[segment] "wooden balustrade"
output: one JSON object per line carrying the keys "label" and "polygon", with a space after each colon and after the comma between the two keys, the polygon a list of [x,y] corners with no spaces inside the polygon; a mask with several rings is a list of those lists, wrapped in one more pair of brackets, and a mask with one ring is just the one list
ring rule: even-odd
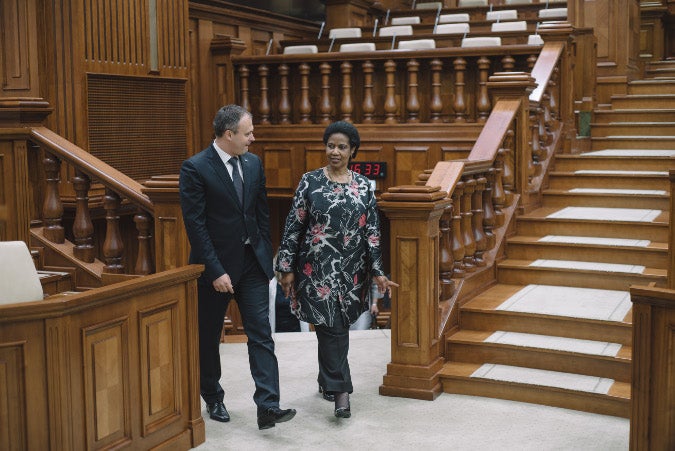
{"label": "wooden balustrade", "polygon": [[[248,105],[254,116],[254,122],[261,124],[291,124],[324,123],[340,119],[358,123],[397,123],[484,122],[490,110],[491,102],[486,89],[486,81],[491,74],[500,71],[528,71],[528,58],[539,53],[541,47],[520,45],[477,49],[455,48],[409,51],[380,51],[368,53],[332,53],[305,55],[277,55],[265,57],[233,57],[239,103]],[[293,105],[289,113],[288,105]]]}

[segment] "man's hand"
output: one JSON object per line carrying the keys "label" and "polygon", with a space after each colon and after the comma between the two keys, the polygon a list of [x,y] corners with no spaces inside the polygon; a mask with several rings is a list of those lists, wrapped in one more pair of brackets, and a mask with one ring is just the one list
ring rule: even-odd
{"label": "man's hand", "polygon": [[225,273],[217,279],[213,281],[213,286],[216,291],[223,293],[228,292],[234,295],[234,290],[229,274]]}
{"label": "man's hand", "polygon": [[378,288],[378,291],[383,294],[386,292],[391,296],[391,287],[399,287],[399,284],[389,280],[386,276],[377,276],[373,278]]}
{"label": "man's hand", "polygon": [[281,278],[280,283],[284,293],[284,296],[288,298],[295,298],[294,281],[294,272],[283,273]]}

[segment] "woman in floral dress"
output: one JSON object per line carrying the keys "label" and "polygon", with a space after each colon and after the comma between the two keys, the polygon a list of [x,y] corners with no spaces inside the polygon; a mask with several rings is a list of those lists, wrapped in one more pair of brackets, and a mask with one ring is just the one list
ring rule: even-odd
{"label": "woman in floral dress", "polygon": [[281,285],[285,293],[292,296],[291,309],[301,320],[314,324],[318,341],[319,386],[335,399],[335,416],[345,418],[351,415],[349,395],[353,390],[347,357],[349,346],[349,327],[369,305],[368,300],[371,280],[377,284],[379,291],[383,293],[398,285],[388,280],[382,268],[379,221],[375,195],[367,178],[348,169],[349,161],[356,156],[360,141],[359,133],[352,124],[340,121],[331,124],[325,129],[323,141],[326,146],[327,166],[303,174],[293,199],[277,260],[277,270],[282,273]]}

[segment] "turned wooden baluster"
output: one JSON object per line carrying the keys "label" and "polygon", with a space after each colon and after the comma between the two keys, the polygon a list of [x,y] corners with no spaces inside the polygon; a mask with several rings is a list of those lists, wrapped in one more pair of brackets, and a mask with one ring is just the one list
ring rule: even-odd
{"label": "turned wooden baluster", "polygon": [[548,146],[552,145],[553,139],[553,135],[552,131],[553,123],[552,118],[550,112],[550,87],[544,93],[542,97],[542,115],[540,127],[540,135],[542,143],[546,148],[544,153],[548,153]]}
{"label": "turned wooden baluster", "polygon": [[154,268],[153,259],[151,253],[152,227],[152,217],[144,211],[139,209],[138,213],[134,216],[134,220],[138,233],[138,253],[134,271],[135,274],[140,275],[147,275],[154,272]]}
{"label": "turned wooden baluster", "polygon": [[453,268],[453,273],[455,277],[463,277],[467,271],[465,271],[464,258],[465,254],[464,241],[462,234],[461,201],[463,196],[464,184],[460,179],[456,185],[452,195],[452,222],[451,226],[452,238],[452,250],[454,263]]}
{"label": "turned wooden baluster", "polygon": [[475,180],[476,184],[471,200],[472,226],[474,237],[476,251],[475,252],[475,263],[479,267],[487,265],[483,258],[483,254],[487,249],[487,239],[484,230],[484,222],[483,195],[487,184],[487,180],[484,176],[480,175]]}
{"label": "turned wooden baluster", "polygon": [[503,209],[506,202],[506,195],[503,183],[503,176],[506,167],[505,160],[507,157],[507,150],[503,148],[499,149],[495,163],[494,174],[494,180],[492,184],[492,204],[494,208],[495,224],[498,227],[503,226],[505,219]]}
{"label": "turned wooden baluster", "polygon": [[464,256],[464,268],[470,272],[475,271],[476,267],[475,255],[476,249],[476,245],[472,228],[472,216],[471,207],[472,195],[476,186],[476,181],[470,176],[464,176],[464,190],[461,202],[462,236],[463,235],[465,255]]}
{"label": "turned wooden baluster", "polygon": [[73,233],[75,245],[73,249],[74,256],[80,260],[89,263],[94,262],[95,256],[95,250],[93,243],[94,228],[91,219],[88,202],[89,201],[88,194],[91,183],[89,176],[77,170],[75,175],[72,179],[72,183],[76,194],[76,211],[73,226]]}
{"label": "turned wooden baluster", "polygon": [[454,60],[453,64],[455,72],[455,98],[453,106],[455,114],[455,122],[460,123],[466,122],[467,112],[466,114],[465,91],[465,75],[467,64],[463,58],[459,57]]}
{"label": "turned wooden baluster", "polygon": [[364,80],[364,95],[362,104],[363,116],[362,123],[374,123],[374,116],[375,106],[373,98],[373,82],[374,64],[368,60],[362,64],[362,68]]}
{"label": "turned wooden baluster", "polygon": [[551,118],[554,120],[559,120],[558,101],[559,88],[558,84],[559,74],[559,68],[560,67],[556,66],[553,71],[553,72],[549,81],[548,89],[549,95],[549,107]]}
{"label": "turned wooden baluster", "polygon": [[268,97],[268,77],[269,71],[268,66],[264,64],[259,66],[258,70],[260,79],[260,104],[259,108],[260,122],[262,124],[270,124],[270,107]]}
{"label": "turned wooden baluster", "polygon": [[239,66],[240,90],[240,94],[241,98],[240,103],[242,107],[251,112],[251,108],[249,94],[249,79],[250,69],[245,65]]}
{"label": "turned wooden baluster", "polygon": [[490,60],[484,56],[481,56],[477,62],[479,73],[477,108],[478,117],[477,120],[480,123],[485,123],[490,113],[491,105],[487,87],[488,75],[489,77]]}
{"label": "turned wooden baluster", "polygon": [[486,175],[486,185],[482,195],[483,217],[483,225],[486,241],[486,250],[488,251],[493,249],[496,244],[496,238],[493,231],[496,223],[495,210],[493,204],[493,193],[496,182],[496,175],[497,171],[495,167],[490,169]]}
{"label": "turned wooden baluster", "polygon": [[279,106],[278,106],[280,115],[279,118],[279,123],[284,124],[290,124],[289,116],[291,109],[288,92],[288,78],[289,68],[287,64],[282,64],[279,66],[280,86],[280,95]]}
{"label": "turned wooden baluster", "polygon": [[538,58],[537,55],[530,55],[527,60],[527,64],[529,72],[531,72]]}
{"label": "turned wooden baluster", "polygon": [[420,104],[418,94],[418,77],[419,65],[418,60],[412,59],[407,62],[408,78],[408,97],[406,107],[408,115],[407,122],[410,123],[417,123],[420,121],[419,116]]}
{"label": "turned wooden baluster", "polygon": [[445,212],[439,222],[439,256],[440,260],[439,267],[439,272],[441,287],[441,300],[449,299],[453,295],[454,289],[454,284],[452,280],[454,264],[452,241],[452,233],[450,225],[452,220],[452,206],[445,209]]}
{"label": "turned wooden baluster", "polygon": [[124,250],[124,246],[121,235],[119,223],[120,221],[118,213],[120,204],[120,196],[116,193],[106,188],[103,205],[106,212],[106,234],[103,246],[103,253],[105,261],[103,272],[120,274],[124,272],[124,267],[122,263],[122,258]]}
{"label": "turned wooden baluster", "polygon": [[321,100],[319,105],[320,121],[323,124],[327,124],[331,122],[331,115],[332,109],[330,93],[331,84],[330,81],[331,65],[325,62],[320,65],[321,80]]}
{"label": "turned wooden baluster", "polygon": [[301,79],[301,93],[299,109],[300,113],[300,124],[307,124],[311,123],[312,108],[309,96],[309,80],[310,66],[306,63],[301,63],[299,66],[299,71]]}
{"label": "turned wooden baluster", "polygon": [[63,209],[63,205],[60,198],[59,189],[61,161],[55,156],[45,152],[45,157],[43,162],[46,178],[46,191],[42,210],[44,225],[43,234],[49,241],[60,244],[65,242],[65,233],[62,225]]}
{"label": "turned wooden baluster", "polygon": [[351,122],[351,116],[353,111],[352,92],[352,65],[347,60],[341,64],[342,80],[342,90],[341,113],[342,120],[349,122]]}
{"label": "turned wooden baluster", "polygon": [[434,59],[430,62],[431,72],[431,95],[429,103],[430,117],[430,123],[439,123],[443,121],[441,115],[443,107],[441,93],[441,80],[442,62],[438,59]]}
{"label": "turned wooden baluster", "polygon": [[528,169],[528,181],[531,181],[534,176],[539,175],[541,171],[541,167],[539,163],[541,154],[539,134],[539,108],[532,107],[530,110],[529,121],[531,132],[531,142],[529,148],[532,154],[529,156]]}
{"label": "turned wooden baluster", "polygon": [[392,60],[387,60],[384,65],[385,69],[386,79],[385,85],[386,91],[384,107],[385,115],[385,123],[390,124],[398,123],[396,115],[398,109],[396,99],[396,85],[395,81],[396,63]]}
{"label": "turned wooden baluster", "polygon": [[504,153],[503,164],[502,183],[506,197],[506,201],[509,205],[513,200],[515,183],[514,168],[514,137],[515,133],[512,127],[506,133],[502,149]]}
{"label": "turned wooden baluster", "polygon": [[510,72],[514,70],[515,64],[515,59],[510,55],[505,55],[502,59],[502,63],[503,71],[508,72]]}

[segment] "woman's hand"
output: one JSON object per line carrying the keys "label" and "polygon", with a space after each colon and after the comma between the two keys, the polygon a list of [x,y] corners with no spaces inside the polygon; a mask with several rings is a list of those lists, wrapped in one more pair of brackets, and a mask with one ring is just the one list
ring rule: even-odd
{"label": "woman's hand", "polygon": [[399,287],[399,284],[389,280],[386,276],[376,276],[373,278],[378,288],[378,291],[383,294],[386,292],[391,297],[391,287]]}
{"label": "woman's hand", "polygon": [[280,283],[284,293],[284,296],[288,298],[295,298],[294,281],[295,277],[293,272],[283,273],[283,274],[280,280]]}

